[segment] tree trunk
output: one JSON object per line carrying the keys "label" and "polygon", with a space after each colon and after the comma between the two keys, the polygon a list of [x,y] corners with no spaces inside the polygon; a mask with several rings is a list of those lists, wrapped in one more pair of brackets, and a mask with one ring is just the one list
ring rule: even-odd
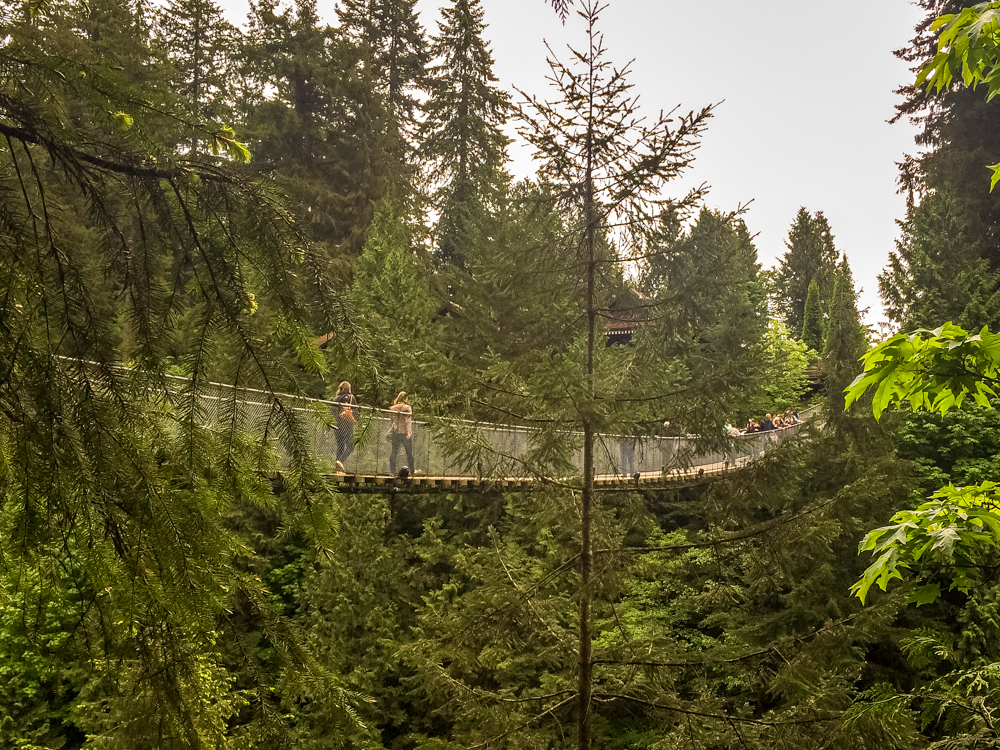
{"label": "tree trunk", "polygon": [[578,721],[578,750],[590,750],[591,744],[590,708],[592,692],[591,618],[592,600],[592,543],[591,538],[594,472],[594,426],[591,419],[593,401],[596,397],[594,382],[594,356],[596,325],[595,291],[596,281],[595,242],[597,223],[593,177],[593,108],[594,72],[593,37],[591,36],[588,127],[585,146],[586,168],[584,191],[584,211],[586,220],[585,249],[587,260],[587,282],[586,305],[588,331],[587,360],[587,394],[590,401],[590,412],[582,420],[584,436],[584,456],[581,521],[579,636]]}

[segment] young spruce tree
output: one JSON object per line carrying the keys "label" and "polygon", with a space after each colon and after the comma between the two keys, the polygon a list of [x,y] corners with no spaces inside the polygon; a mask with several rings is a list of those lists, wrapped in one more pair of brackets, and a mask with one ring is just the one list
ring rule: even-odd
{"label": "young spruce tree", "polygon": [[590,750],[593,702],[592,603],[595,589],[593,544],[595,454],[601,434],[623,423],[622,408],[612,394],[623,388],[621,363],[604,356],[602,316],[607,310],[607,275],[615,260],[608,242],[612,234],[638,249],[645,248],[645,237],[665,208],[678,206],[661,195],[662,188],[692,162],[694,146],[710,115],[710,108],[679,117],[676,123],[663,112],[649,123],[641,117],[627,77],[628,68],[617,69],[608,61],[598,25],[599,16],[607,8],[594,0],[586,0],[577,12],[586,26],[586,48],[570,51],[574,62],[566,65],[553,57],[549,61],[558,97],[553,103],[529,97],[522,109],[522,134],[535,149],[542,180],[565,219],[563,243],[577,256],[572,267],[578,277],[580,325],[578,341],[544,377],[551,392],[543,397],[563,402],[561,426],[580,430],[583,465],[578,510],[579,524],[576,719],[578,748]]}
{"label": "young spruce tree", "polygon": [[824,325],[823,314],[821,306],[819,287],[815,280],[810,282],[803,315],[803,322],[800,339],[808,348],[817,353],[822,351],[824,340]]}

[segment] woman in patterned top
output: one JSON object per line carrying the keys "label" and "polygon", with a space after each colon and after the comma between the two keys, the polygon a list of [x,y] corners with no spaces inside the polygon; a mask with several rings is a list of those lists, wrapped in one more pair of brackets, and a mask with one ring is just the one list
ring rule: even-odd
{"label": "woman in patterned top", "polygon": [[406,391],[400,391],[390,408],[390,427],[388,435],[391,444],[390,457],[390,473],[395,476],[397,472],[396,463],[397,454],[400,447],[404,448],[410,475],[414,475],[414,463],[412,443],[412,409],[408,402]]}
{"label": "woman in patterned top", "polygon": [[336,464],[339,472],[345,472],[344,463],[353,452],[355,447],[353,438],[354,430],[357,420],[357,413],[358,409],[357,402],[352,393],[351,384],[347,381],[342,381],[338,387],[338,393],[333,402],[339,405],[336,411],[336,422],[335,433],[337,448],[337,459]]}

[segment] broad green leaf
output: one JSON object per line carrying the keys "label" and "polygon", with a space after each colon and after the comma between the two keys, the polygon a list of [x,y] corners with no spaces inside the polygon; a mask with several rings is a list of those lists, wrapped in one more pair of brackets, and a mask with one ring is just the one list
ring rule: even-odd
{"label": "broad green leaf", "polygon": [[869,532],[862,541],[859,546],[859,553],[866,551],[874,550],[877,542],[881,537],[893,529],[895,527],[887,526]]}
{"label": "broad green leaf", "polygon": [[941,597],[941,589],[939,583],[929,583],[916,588],[913,593],[907,601],[918,606],[932,603]]}

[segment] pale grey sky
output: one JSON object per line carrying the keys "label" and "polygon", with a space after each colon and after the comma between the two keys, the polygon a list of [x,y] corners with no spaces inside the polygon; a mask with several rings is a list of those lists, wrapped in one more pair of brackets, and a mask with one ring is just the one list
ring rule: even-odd
{"label": "pale grey sky", "polygon": [[[711,3],[686,0],[611,0],[601,19],[610,60],[620,65],[634,59],[632,81],[648,114],[680,105],[685,111],[720,101],[691,171],[675,192],[705,181],[711,186],[706,205],[728,211],[753,200],[745,217],[765,266],[773,266],[784,252],[788,229],[799,207],[826,213],[840,250],[846,251],[862,294],[862,306],[870,307],[869,323],[882,319],[876,276],[884,266],[906,206],[897,191],[895,163],[914,150],[914,129],[908,122],[887,123],[898,99],[892,91],[912,75],[891,53],[908,41],[921,12],[906,0],[715,0]],[[561,58],[567,43],[582,44],[583,26],[572,16],[564,27],[545,0],[482,0],[498,78],[503,86],[546,96],[545,40]],[[419,0],[423,24],[430,33],[436,32],[441,0]],[[231,21],[244,22],[247,0],[223,0]],[[514,172],[518,177],[530,174],[530,161],[523,149],[513,148]],[[334,0],[318,0],[320,12],[331,24],[336,22]]]}

